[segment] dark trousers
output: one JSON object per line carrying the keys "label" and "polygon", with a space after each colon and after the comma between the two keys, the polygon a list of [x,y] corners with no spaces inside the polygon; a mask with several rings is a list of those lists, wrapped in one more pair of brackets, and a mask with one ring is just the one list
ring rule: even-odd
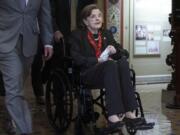
{"label": "dark trousers", "polygon": [[100,63],[92,67],[83,73],[82,77],[84,82],[90,85],[100,87],[104,87],[106,91],[106,106],[108,113],[109,117],[111,115],[117,114],[124,113],[128,111],[132,111],[136,109],[138,106],[137,102],[135,98],[134,90],[131,82],[130,75],[129,65],[126,59],[125,58],[121,58],[121,59],[116,62],[117,61],[109,60],[105,62],[101,63]]}
{"label": "dark trousers", "polygon": [[42,79],[42,70],[41,72],[43,65],[43,61],[42,57],[43,53],[42,50],[43,52],[43,46],[42,48],[41,44],[40,42],[38,48],[37,53],[34,58],[31,68],[31,79],[33,91],[36,97],[43,96],[44,96],[44,93]]}

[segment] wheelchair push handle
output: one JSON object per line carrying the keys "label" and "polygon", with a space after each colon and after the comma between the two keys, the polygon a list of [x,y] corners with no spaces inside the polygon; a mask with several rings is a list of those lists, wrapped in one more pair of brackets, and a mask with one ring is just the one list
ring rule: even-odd
{"label": "wheelchair push handle", "polygon": [[65,41],[63,37],[61,38],[60,39],[60,40],[58,44],[58,46],[59,44],[62,49],[62,52],[59,52],[63,54],[63,57],[67,56],[66,55],[66,50]]}

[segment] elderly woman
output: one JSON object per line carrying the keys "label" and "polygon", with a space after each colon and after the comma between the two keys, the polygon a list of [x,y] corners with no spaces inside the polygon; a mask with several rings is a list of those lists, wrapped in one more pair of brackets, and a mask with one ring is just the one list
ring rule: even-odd
{"label": "elderly woman", "polygon": [[109,31],[102,29],[103,18],[102,13],[96,5],[92,4],[87,6],[82,10],[81,15],[81,28],[72,32],[69,41],[71,45],[71,50],[70,48],[71,55],[77,65],[80,67],[84,83],[94,86],[100,86],[106,89],[106,106],[108,114],[108,120],[109,126],[115,125],[118,126],[122,126],[123,121],[124,117],[129,120],[132,120],[132,122],[138,122],[141,120],[136,117],[134,111],[138,106],[136,101],[132,84],[130,78],[130,74],[129,65],[125,57],[121,57],[120,45],[116,43],[112,35]]}

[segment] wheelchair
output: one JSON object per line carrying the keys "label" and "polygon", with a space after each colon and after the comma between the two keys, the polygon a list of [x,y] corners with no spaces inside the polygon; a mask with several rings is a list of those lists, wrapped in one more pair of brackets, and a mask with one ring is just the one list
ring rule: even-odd
{"label": "wheelchair", "polygon": [[[50,125],[54,128],[56,132],[60,134],[66,131],[72,122],[74,122],[74,130],[75,135],[85,135],[85,132],[87,129],[90,130],[91,134],[98,135],[106,135],[116,133],[122,134],[121,129],[108,129],[108,127],[98,128],[96,122],[101,114],[99,112],[94,111],[94,105],[101,107],[101,113],[107,119],[107,112],[105,106],[105,90],[102,88],[98,88],[100,94],[95,98],[93,97],[91,89],[98,89],[88,85],[83,84],[81,80],[81,76],[78,68],[74,66],[72,58],[67,56],[63,56],[60,60],[59,64],[56,64],[54,68],[51,71],[46,86],[46,93],[45,97],[46,103],[46,109],[47,115]],[[140,115],[144,120],[143,124],[140,126],[133,125],[128,123],[125,124],[127,131],[130,135],[135,135],[137,130],[141,130],[152,129],[155,123],[147,123],[144,117],[143,107],[142,106],[139,93],[135,91],[137,102],[139,107],[136,111],[136,115]],[[135,90],[135,72],[131,68],[131,80]],[[76,108],[73,107],[76,106]]]}

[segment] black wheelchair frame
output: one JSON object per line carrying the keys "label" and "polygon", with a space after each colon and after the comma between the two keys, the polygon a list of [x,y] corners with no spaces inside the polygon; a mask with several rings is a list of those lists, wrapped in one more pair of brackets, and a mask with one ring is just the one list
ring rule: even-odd
{"label": "black wheelchair frame", "polygon": [[[104,97],[105,99],[105,90],[100,87],[100,95],[95,98],[94,99],[90,90],[95,88],[84,85],[81,80],[81,76],[79,70],[74,66],[73,61],[71,57],[64,56],[59,59],[59,63],[55,65],[51,71],[47,82],[45,100],[46,98],[46,109],[47,115],[50,125],[54,128],[56,132],[61,134],[67,130],[72,121],[74,121],[75,126],[75,135],[85,135],[83,129],[87,124],[91,124],[91,129],[92,127],[93,134],[102,135],[110,134],[116,132],[122,135],[121,129],[111,131],[107,128],[99,128],[96,126],[96,122],[99,117],[99,113],[94,111],[94,104],[100,107],[102,111],[101,113],[107,118]],[[154,123],[147,123],[144,117],[144,113],[139,93],[135,91],[135,94],[139,107],[136,111],[136,115],[138,115],[144,119],[144,123],[141,127],[137,127],[133,125],[126,124],[126,129],[130,135],[134,135],[137,130],[153,129]],[[135,90],[136,83],[135,72],[131,68],[131,80]],[[74,102],[76,102],[77,108],[76,116],[72,116],[75,113],[73,107],[75,106]]]}

